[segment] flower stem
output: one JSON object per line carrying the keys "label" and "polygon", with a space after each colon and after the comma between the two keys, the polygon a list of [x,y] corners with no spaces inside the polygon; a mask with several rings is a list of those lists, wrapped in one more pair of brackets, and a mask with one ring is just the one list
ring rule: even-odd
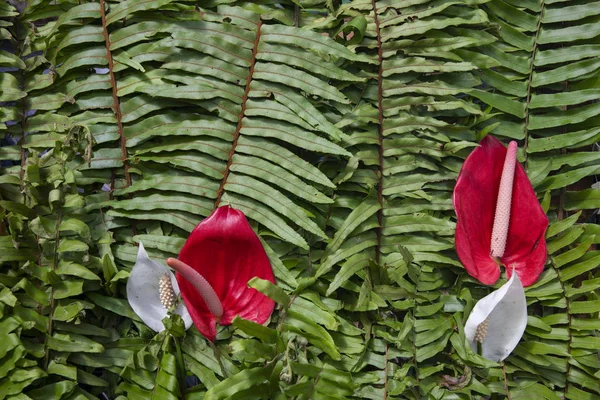
{"label": "flower stem", "polygon": [[183,395],[186,386],[185,382],[187,373],[186,374],[185,366],[182,353],[181,351],[181,347],[179,343],[180,338],[173,337],[174,342],[176,351],[176,359],[178,366],[179,377],[178,379],[180,387],[181,394]]}
{"label": "flower stem", "polygon": [[218,348],[215,343],[209,340],[208,343],[209,345],[212,349],[215,357],[220,367],[222,376],[225,378],[229,377],[228,376],[223,364],[221,358],[220,350]]}
{"label": "flower stem", "polygon": [[517,148],[517,142],[511,141],[508,146],[503,168],[497,200],[496,208],[491,240],[491,256],[498,259],[504,255],[509,227],[513,184],[516,164]]}
{"label": "flower stem", "polygon": [[219,319],[223,313],[223,307],[215,291],[205,278],[190,266],[177,259],[171,258],[167,258],[167,264],[181,275],[191,284],[192,284],[203,299],[211,313]]}
{"label": "flower stem", "polygon": [[502,368],[504,384],[507,397],[507,400],[512,400],[511,397],[508,385],[508,382],[506,372],[506,367],[505,362],[502,362]]}

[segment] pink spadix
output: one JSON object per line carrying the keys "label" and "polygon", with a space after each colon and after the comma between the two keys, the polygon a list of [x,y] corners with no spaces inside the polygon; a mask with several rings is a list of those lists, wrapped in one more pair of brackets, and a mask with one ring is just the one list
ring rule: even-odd
{"label": "pink spadix", "polygon": [[512,195],[516,161],[517,155],[517,142],[511,141],[508,146],[501,177],[496,205],[494,222],[492,231],[490,256],[500,259],[505,252],[510,220]]}
{"label": "pink spadix", "polygon": [[223,315],[223,307],[214,289],[203,276],[188,265],[177,259],[172,258],[168,258],[166,263],[184,277],[193,286],[203,299],[211,313],[218,319]]}

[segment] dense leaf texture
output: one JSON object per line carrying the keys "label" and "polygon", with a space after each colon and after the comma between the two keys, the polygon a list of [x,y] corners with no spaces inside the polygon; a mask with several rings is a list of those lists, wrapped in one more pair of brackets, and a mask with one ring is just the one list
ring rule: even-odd
{"label": "dense leaf texture", "polygon": [[[463,398],[510,395],[514,398],[587,399],[598,397],[598,354],[598,226],[594,224],[600,197],[590,187],[600,167],[594,146],[600,135],[598,127],[598,2],[487,0],[451,1],[201,1],[0,2],[0,127],[6,135],[0,147],[0,211],[3,221],[0,231],[0,330],[6,339],[0,346],[0,393],[4,396],[39,398],[316,398]],[[550,221],[547,235],[548,265],[535,284],[527,288],[528,324],[522,341],[505,361],[506,386],[501,368],[471,353],[462,328],[474,304],[493,290],[468,276],[454,249],[455,218],[451,194],[464,159],[487,133],[519,141],[519,158]],[[167,329],[156,337],[128,306],[124,287],[142,241],[151,259],[161,262],[179,253],[190,231],[218,206],[229,204],[245,213],[261,239],[277,281],[252,280],[249,285],[278,303],[267,327],[240,318],[217,330],[214,348],[193,328],[185,332],[176,316],[164,321]]]}

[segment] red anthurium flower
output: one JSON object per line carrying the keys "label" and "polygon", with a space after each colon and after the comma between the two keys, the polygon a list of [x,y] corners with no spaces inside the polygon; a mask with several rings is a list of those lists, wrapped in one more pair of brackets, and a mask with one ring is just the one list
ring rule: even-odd
{"label": "red anthurium flower", "polygon": [[169,258],[166,263],[177,271],[176,277],[185,303],[193,321],[200,332],[212,342],[216,337],[216,324],[227,325],[237,316],[262,324],[267,321],[274,308],[274,301],[254,289],[247,286],[249,280],[256,277],[274,282],[274,277],[270,263],[259,238],[251,228],[244,214],[240,211],[226,205],[217,209],[194,229],[184,245],[177,259]]}
{"label": "red anthurium flower", "polygon": [[497,139],[489,135],[482,140],[480,144],[467,158],[460,172],[454,192],[453,200],[458,220],[456,228],[456,246],[458,255],[468,273],[484,284],[494,284],[500,276],[499,264],[505,264],[509,279],[514,267],[524,286],[532,285],[543,270],[546,258],[545,234],[548,224],[548,220],[539,203],[524,169],[516,160],[517,142],[511,142],[508,149]]}

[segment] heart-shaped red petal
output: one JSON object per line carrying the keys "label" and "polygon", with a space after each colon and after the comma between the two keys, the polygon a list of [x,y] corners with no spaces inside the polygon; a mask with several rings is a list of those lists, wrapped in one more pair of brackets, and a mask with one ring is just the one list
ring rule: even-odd
{"label": "heart-shaped red petal", "polygon": [[[457,216],[456,239],[456,247],[458,255],[468,273],[484,284],[494,284],[500,276],[499,266],[490,255],[490,245],[501,175],[507,148],[498,140],[489,135],[481,141],[480,145],[467,157],[459,175],[454,191],[453,201]],[[507,268],[507,275],[511,277],[513,268],[515,268],[524,286],[532,285],[543,270],[546,257],[545,233],[548,225],[548,220],[539,203],[523,167],[518,162],[515,171],[510,220],[506,248],[501,261]]]}
{"label": "heart-shaped red petal", "polygon": [[193,230],[179,254],[179,260],[187,264],[203,276],[215,291],[223,306],[223,314],[219,321],[209,310],[203,299],[193,286],[179,274],[176,275],[184,301],[194,323],[200,332],[212,342],[216,337],[216,324],[229,325],[236,316],[262,324],[268,320],[274,308],[274,301],[254,289],[247,286],[248,281],[255,277],[275,282],[270,262],[258,237],[252,229],[243,213],[228,206],[224,206],[217,209]]}

